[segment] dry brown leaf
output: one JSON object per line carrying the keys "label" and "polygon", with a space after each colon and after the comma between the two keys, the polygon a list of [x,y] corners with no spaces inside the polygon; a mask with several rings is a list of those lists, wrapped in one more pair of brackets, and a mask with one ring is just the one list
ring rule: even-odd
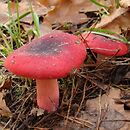
{"label": "dry brown leaf", "polygon": [[121,33],[121,29],[126,30],[130,28],[130,13],[128,12],[125,13],[116,19],[112,21],[114,22],[112,22],[103,27],[103,29],[107,29],[117,33],[120,34]]}
{"label": "dry brown leaf", "polygon": [[[8,7],[6,3],[2,2],[0,2],[0,9],[1,7],[0,14],[0,23],[4,24],[8,24],[9,22],[8,11]],[[40,5],[37,1],[33,0],[32,1],[32,5],[33,9],[39,16],[43,16],[49,12],[47,11],[51,10],[47,8]],[[30,10],[30,5],[28,1],[24,0],[22,0],[19,4],[19,15],[23,14],[28,11]],[[40,29],[41,35],[44,35],[52,31],[52,28],[50,24],[46,22],[40,24]],[[30,14],[28,15],[22,19],[20,20],[31,24],[29,25],[31,26],[29,26],[25,24],[23,24],[24,29],[27,31],[31,28],[33,28],[33,25],[31,25],[32,21],[32,14]],[[17,17],[16,9],[16,5],[15,2],[12,2],[11,5],[12,15],[14,19]]]}
{"label": "dry brown leaf", "polygon": [[[97,28],[101,28],[109,30],[115,32],[119,34],[121,33],[121,29],[126,30],[129,28],[130,28],[130,24],[129,20],[130,22],[130,17],[129,8],[123,8],[119,7],[118,9],[114,8],[113,7],[113,11],[109,14],[111,15],[104,15],[101,20],[95,27]],[[128,0],[121,0],[120,3],[126,7],[126,6],[128,7],[130,3],[130,1]],[[114,6],[115,8],[115,4],[113,1]]]}
{"label": "dry brown leaf", "polygon": [[116,34],[120,34],[122,29],[124,30],[128,30],[126,29],[130,28],[130,21],[129,23],[130,19],[130,12],[128,10],[130,9],[126,8],[128,9],[123,8],[119,8],[115,10],[114,9],[114,13],[113,11],[109,16],[106,16],[102,17],[101,21],[96,26],[96,28],[101,28],[109,30],[118,33]]}
{"label": "dry brown leaf", "polygon": [[4,23],[8,21],[8,17],[7,4],[6,4],[2,2],[0,2],[0,23]]}
{"label": "dry brown leaf", "polygon": [[[0,18],[1,23],[7,22],[9,19],[8,15],[9,17],[8,8],[8,4],[3,2],[0,2],[0,12],[1,20]],[[19,8],[18,6],[19,12],[20,14],[25,12],[29,10],[29,3],[27,1],[23,0],[23,1],[19,3]],[[15,17],[16,17],[16,11],[17,13],[16,4],[15,2],[11,2],[10,5],[11,9],[10,7],[11,11],[10,13]]]}
{"label": "dry brown leaf", "polygon": [[[84,12],[91,11],[95,11],[100,10],[101,7],[99,6],[97,6],[89,0],[66,0],[68,1],[64,0],[54,0],[56,1],[50,0],[38,0],[39,2],[45,6],[51,6],[55,7],[54,9],[49,12],[46,18],[46,20],[50,22],[51,23],[58,23],[71,22],[76,24],[79,23],[86,22],[88,20],[86,15],[85,15],[81,13],[78,12],[82,11],[86,11]],[[103,1],[105,0],[97,0],[97,2],[102,3],[100,4],[107,5],[109,7],[113,7],[115,3],[115,1],[113,0]]]}
{"label": "dry brown leaf", "polygon": [[5,100],[4,102],[3,95],[4,95],[3,92],[0,92],[0,115],[9,117],[10,116],[12,115],[11,111],[9,109],[6,105]]}
{"label": "dry brown leaf", "polygon": [[[4,23],[3,24],[7,22],[8,22],[9,18],[8,9],[8,4],[0,1],[0,9],[1,7],[0,12],[0,18],[1,16],[0,21],[0,23]],[[43,15],[48,13],[49,9],[47,9],[47,8],[40,5],[40,3],[39,5],[37,1],[32,0],[32,5],[33,9],[38,15],[42,15],[43,17]],[[19,15],[23,14],[30,10],[30,5],[29,1],[25,0],[22,0],[19,4],[19,8],[18,6],[19,11]],[[15,18],[17,17],[17,14],[16,5],[13,1],[11,4],[12,17]],[[31,21],[32,23],[32,16],[31,14],[22,19],[23,20],[27,21],[25,22],[29,22]]]}
{"label": "dry brown leaf", "polygon": [[109,15],[104,15],[101,20],[100,23],[99,22],[96,26],[96,28],[100,28],[105,26],[111,23],[113,24],[113,20],[114,20],[123,14],[128,11],[128,9],[120,8],[119,8],[115,10]]}
{"label": "dry brown leaf", "polygon": [[51,10],[45,18],[45,20],[51,23],[59,23],[70,22],[75,23],[75,24],[84,22],[88,20],[87,16],[85,14],[81,13],[78,13],[83,10],[88,11],[93,11],[98,10],[98,9],[94,3],[93,5],[90,1],[86,0],[76,1],[78,0],[73,1],[75,0],[67,0],[69,1],[64,0],[60,0],[59,3],[57,3],[53,10]]}
{"label": "dry brown leaf", "polygon": [[[8,9],[8,4],[3,2],[0,2],[0,15],[1,19],[0,17],[0,23],[4,23],[3,24],[7,22],[8,22],[9,18]],[[19,7],[19,12],[23,13],[23,11],[26,12],[27,10],[27,6],[28,8],[27,3],[28,2],[20,2]],[[16,9],[15,3],[13,1],[11,4],[11,11],[13,12],[11,12],[14,17],[15,17]]]}
{"label": "dry brown leaf", "polygon": [[11,86],[12,82],[11,77],[5,79],[4,77],[3,79],[1,75],[0,78],[0,90],[5,89],[9,89]]}
{"label": "dry brown leaf", "polygon": [[[120,130],[129,130],[130,123],[129,122],[125,122],[125,120],[130,120],[130,113],[129,111],[125,111],[122,104],[116,104],[114,100],[116,98],[120,98],[120,91],[119,89],[111,88],[110,93],[106,95],[105,93],[102,97],[100,97],[90,100],[89,99],[86,103],[87,111],[91,113],[91,114],[90,118],[88,115],[87,118],[91,120],[91,119],[94,120],[92,116],[92,113],[97,112],[99,114],[100,109],[105,110],[106,110],[103,114],[103,111],[102,111],[102,115],[106,115],[106,117],[105,119],[104,117],[102,121],[100,130],[108,130],[106,129],[108,128],[115,129],[115,127],[121,127]],[[105,121],[105,123],[103,120],[110,120],[112,121]],[[85,113],[83,116],[87,117],[86,116]],[[118,120],[114,122],[113,120]],[[99,118],[98,116],[97,118]],[[107,128],[105,128],[106,126]],[[112,127],[113,125],[113,128]]]}
{"label": "dry brown leaf", "polygon": [[[65,22],[80,23],[84,22],[88,20],[87,16],[84,16],[86,15],[78,12],[82,10],[86,12],[89,11],[95,11],[99,10],[99,7],[98,7],[94,4],[88,0],[67,0],[69,1],[63,0],[38,0],[38,1],[47,6],[53,6],[53,8],[47,8],[44,6],[40,4],[38,4],[37,0],[32,0],[33,9],[37,12],[37,14],[42,16],[46,14],[48,14],[45,18],[45,19],[44,23],[40,25],[41,35],[43,35],[52,31],[51,24],[54,23],[61,23],[63,24]],[[119,28],[123,28],[127,29],[129,26],[129,13],[125,13],[129,10],[128,9],[120,8],[116,9],[113,9],[113,10],[109,16],[103,16],[100,22],[96,26],[96,28],[102,28],[109,29],[118,33],[121,33],[121,29]],[[1,10],[0,9],[0,14],[1,20],[0,18],[0,23],[4,23],[8,21],[8,17],[7,4],[3,3],[5,2],[0,2],[0,6]],[[20,15],[22,12],[22,14],[28,10],[30,5],[28,1],[24,0],[22,0],[19,4],[19,9]],[[21,20],[31,23],[32,22],[32,18],[31,14]],[[110,0],[112,1],[107,1],[107,6],[114,6],[115,2],[114,0]],[[12,8],[13,8],[12,12],[15,18],[16,16],[16,10],[15,5],[12,4]],[[127,4],[129,6],[130,1],[128,0],[121,0],[120,2]],[[104,4],[104,0],[100,0],[100,3]]]}

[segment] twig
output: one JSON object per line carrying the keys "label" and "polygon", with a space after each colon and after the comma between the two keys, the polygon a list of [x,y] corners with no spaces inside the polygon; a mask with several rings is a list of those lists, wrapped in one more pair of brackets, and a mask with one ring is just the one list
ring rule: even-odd
{"label": "twig", "polygon": [[11,117],[2,129],[3,130],[5,130],[9,123],[10,123],[11,119]]}
{"label": "twig", "polygon": [[84,84],[83,95],[80,105],[78,108],[77,113],[76,111],[75,118],[76,118],[79,113],[81,108],[85,98],[85,95],[86,87],[87,79]]}
{"label": "twig", "polygon": [[68,119],[70,112],[72,102],[73,96],[74,83],[74,79],[73,78],[73,83],[71,91],[71,95],[69,105],[66,118],[65,123],[64,121],[65,127],[67,125]]}
{"label": "twig", "polygon": [[125,122],[130,122],[130,119],[119,119],[115,120],[104,120],[101,122],[116,122],[120,121]]}
{"label": "twig", "polygon": [[107,61],[102,62],[98,65],[97,65],[95,69],[97,69],[102,66],[106,63],[108,63],[108,61],[112,60],[118,53],[120,50],[121,49],[117,49],[116,53],[114,55],[110,57],[110,59],[105,60]]}

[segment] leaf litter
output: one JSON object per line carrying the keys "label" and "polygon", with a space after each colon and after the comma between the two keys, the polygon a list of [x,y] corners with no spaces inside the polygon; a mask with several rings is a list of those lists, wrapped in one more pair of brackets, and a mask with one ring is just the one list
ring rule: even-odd
{"label": "leaf litter", "polygon": [[[59,80],[60,88],[60,105],[57,111],[52,113],[48,113],[37,108],[36,102],[35,81],[32,81],[15,76],[6,71],[3,66],[1,69],[1,75],[8,76],[1,83],[1,89],[0,98],[1,106],[0,104],[1,114],[1,124],[5,130],[6,128],[22,130],[25,129],[45,130],[49,129],[60,130],[70,129],[79,130],[94,130],[92,129],[109,130],[111,129],[116,130],[126,130],[130,128],[130,118],[129,111],[124,109],[125,103],[128,102],[130,97],[128,96],[130,80],[129,73],[130,69],[129,64],[129,54],[125,56],[116,58],[110,57],[103,59],[98,55],[94,60],[91,56],[91,51],[88,57],[85,61],[83,65],[79,71],[73,72],[67,77]],[[53,1],[49,0],[46,1],[42,0],[42,3],[38,3],[38,1],[33,1],[33,7],[37,12],[43,19],[41,26],[42,30],[41,31],[43,35],[53,30],[60,30],[71,33],[77,33],[80,29],[87,28],[95,27],[95,24],[98,23],[96,26],[102,28],[109,29],[119,34],[127,34],[127,38],[130,36],[128,32],[129,28],[129,18],[129,6],[125,6],[125,9],[121,7],[117,9],[113,8],[113,4],[115,4],[112,0],[108,2],[108,6],[112,11],[105,9],[85,0],[77,1],[70,0],[66,2],[65,0],[57,0]],[[7,14],[4,16],[1,10],[0,14],[2,17],[2,23],[7,24],[8,20],[7,3],[1,2],[3,6],[2,10]],[[20,7],[20,12],[27,10],[29,5],[27,1],[23,0],[19,3]],[[31,14],[27,17],[21,20],[31,24],[32,22]],[[28,28],[25,24],[21,25],[27,30]],[[101,15],[105,10],[106,15]],[[101,3],[105,5],[104,1],[102,0]],[[100,57],[100,62],[96,62],[95,60],[99,60]],[[15,18],[15,10],[12,10],[14,14]],[[124,3],[129,2],[124,0]],[[123,17],[126,20],[122,20]],[[123,98],[127,96],[127,99]],[[45,26],[47,29],[44,30]]]}

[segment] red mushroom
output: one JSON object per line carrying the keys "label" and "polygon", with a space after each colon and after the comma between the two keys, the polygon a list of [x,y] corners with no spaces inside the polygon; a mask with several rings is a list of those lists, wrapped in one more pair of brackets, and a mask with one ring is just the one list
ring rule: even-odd
{"label": "red mushroom", "polygon": [[82,35],[85,40],[85,42],[86,48],[90,48],[93,52],[107,56],[120,56],[124,55],[128,53],[128,47],[125,42],[123,42],[116,40],[100,35],[99,35],[92,33],[85,33]]}
{"label": "red mushroom", "polygon": [[31,78],[36,79],[37,99],[37,103],[39,107],[49,112],[54,111],[56,110],[59,104],[59,90],[57,80],[57,78],[65,77],[66,76],[75,68],[79,68],[80,66],[83,62],[86,56],[86,50],[85,46],[81,42],[78,37],[73,35],[61,32],[55,32],[48,34],[38,39],[31,42],[31,43],[27,44],[20,48],[16,50],[10,55],[7,57],[4,64],[7,69],[17,75],[21,75],[22,76]]}

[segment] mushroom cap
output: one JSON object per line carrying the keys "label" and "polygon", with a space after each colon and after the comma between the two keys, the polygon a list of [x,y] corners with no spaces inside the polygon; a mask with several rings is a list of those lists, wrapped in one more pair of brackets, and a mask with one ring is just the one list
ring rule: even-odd
{"label": "mushroom cap", "polygon": [[126,43],[124,42],[123,42],[109,38],[108,38],[104,36],[91,33],[84,33],[83,36],[85,38],[86,42],[85,45],[86,43],[86,47],[90,48],[93,52],[107,56],[120,56],[124,55],[128,53],[128,47]]}
{"label": "mushroom cap", "polygon": [[86,56],[86,49],[84,45],[77,36],[71,34],[60,32],[54,32],[49,34],[45,35],[38,39],[34,40],[30,43],[23,46],[16,50],[5,59],[4,65],[8,70],[16,74],[16,75],[20,75],[26,77],[37,79],[43,79],[57,78],[64,77],[68,74],[74,69],[79,68],[80,66],[83,62]]}

